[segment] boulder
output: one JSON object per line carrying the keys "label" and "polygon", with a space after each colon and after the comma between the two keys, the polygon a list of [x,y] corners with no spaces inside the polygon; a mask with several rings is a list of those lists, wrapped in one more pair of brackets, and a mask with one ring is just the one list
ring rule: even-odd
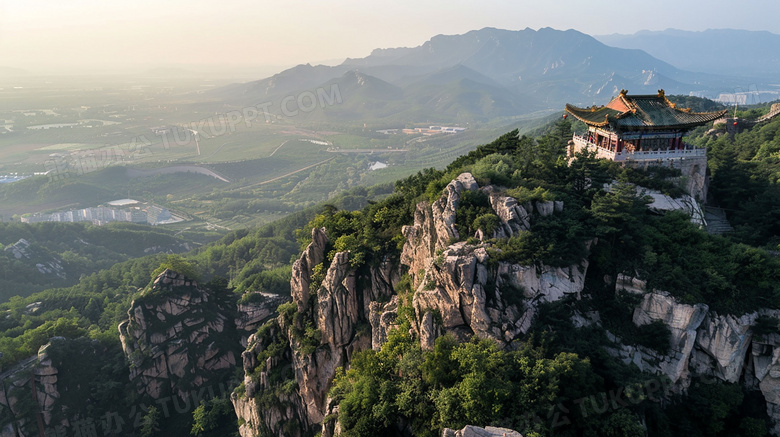
{"label": "boulder", "polygon": [[468,425],[460,430],[454,430],[447,428],[444,429],[442,433],[442,437],[524,437],[516,431],[510,429],[504,428],[491,427],[489,426],[484,428]]}

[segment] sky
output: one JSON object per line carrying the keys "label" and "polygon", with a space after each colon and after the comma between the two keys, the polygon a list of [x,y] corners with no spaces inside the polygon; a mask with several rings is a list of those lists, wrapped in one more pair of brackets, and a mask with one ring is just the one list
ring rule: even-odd
{"label": "sky", "polygon": [[375,48],[418,46],[436,34],[459,34],[488,26],[513,30],[548,27],[563,30],[572,28],[593,35],[617,33],[631,34],[639,30],[663,30],[669,28],[697,31],[713,28],[764,30],[780,34],[780,3],[776,0],[748,0],[740,3],[722,0],[608,0],[533,0],[396,0],[388,1],[366,0],[224,0],[218,1],[184,0],[0,0],[0,67],[20,68],[35,74],[54,74],[138,72],[154,68],[181,68],[214,71],[245,70],[249,68],[272,70],[304,63],[336,63],[348,57],[365,57]]}

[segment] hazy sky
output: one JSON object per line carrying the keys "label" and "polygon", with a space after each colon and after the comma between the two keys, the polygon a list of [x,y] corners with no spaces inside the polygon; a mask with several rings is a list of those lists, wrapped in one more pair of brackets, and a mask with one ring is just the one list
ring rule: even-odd
{"label": "hazy sky", "polygon": [[241,0],[0,0],[0,67],[18,67],[37,73],[92,71],[141,71],[149,68],[179,66],[190,68],[211,65],[224,69],[262,65],[283,66],[365,56],[378,47],[418,46],[435,34],[456,34],[485,27],[512,29],[550,27],[562,30],[572,28],[593,35],[616,33],[633,33],[638,30],[732,28],[769,31],[780,34],[780,3],[776,0],[748,0],[741,2],[718,0],[584,0],[531,1],[519,0],[393,0],[389,1],[355,0],[308,1],[296,0],[255,1]]}

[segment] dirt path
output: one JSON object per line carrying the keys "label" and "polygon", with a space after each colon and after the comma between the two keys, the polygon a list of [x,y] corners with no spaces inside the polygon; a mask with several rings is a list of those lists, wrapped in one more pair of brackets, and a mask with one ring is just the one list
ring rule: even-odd
{"label": "dirt path", "polygon": [[286,140],[277,147],[269,156],[270,157],[271,157],[283,146],[290,141],[293,141],[291,140]]}

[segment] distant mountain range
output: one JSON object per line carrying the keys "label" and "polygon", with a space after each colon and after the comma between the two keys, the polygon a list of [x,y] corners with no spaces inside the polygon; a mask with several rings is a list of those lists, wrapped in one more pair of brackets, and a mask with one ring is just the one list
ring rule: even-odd
{"label": "distant mountain range", "polygon": [[777,79],[780,75],[780,36],[766,31],[754,31],[723,29],[711,29],[698,32],[668,29],[664,31],[641,31],[631,35],[618,34],[595,36],[598,40],[610,46],[629,49],[640,49],[679,68],[695,72],[746,77]]}
{"label": "distant mountain range", "polygon": [[418,47],[406,48],[376,49],[368,57],[348,60],[337,66],[299,65],[262,80],[232,85],[212,91],[211,97],[236,104],[267,102],[280,103],[284,97],[317,88],[328,90],[337,85],[343,100],[342,104],[305,114],[308,119],[335,121],[363,120],[484,121],[500,117],[510,117],[541,110],[558,110],[567,102],[583,105],[602,104],[624,88],[635,94],[653,93],[662,88],[671,93],[716,95],[720,92],[733,90],[734,80],[707,72],[701,73],[678,68],[639,49],[612,47],[590,36],[574,30],[560,31],[548,28],[515,31],[485,28],[460,35],[438,35]]}

